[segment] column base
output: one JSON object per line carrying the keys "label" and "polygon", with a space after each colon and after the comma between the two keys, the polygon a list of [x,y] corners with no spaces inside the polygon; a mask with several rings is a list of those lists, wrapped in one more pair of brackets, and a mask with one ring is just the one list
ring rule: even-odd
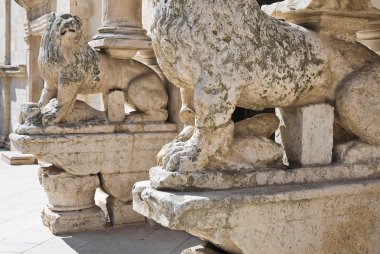
{"label": "column base", "polygon": [[79,211],[58,212],[50,210],[50,207],[45,207],[41,215],[43,224],[51,230],[53,234],[60,234],[77,232],[95,230],[100,230],[106,228],[106,217],[104,213],[99,206],[95,206],[95,207]]}

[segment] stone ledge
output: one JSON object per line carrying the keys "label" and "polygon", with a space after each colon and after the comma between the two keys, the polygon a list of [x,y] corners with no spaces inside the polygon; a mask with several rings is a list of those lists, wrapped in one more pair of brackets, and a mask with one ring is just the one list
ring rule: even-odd
{"label": "stone ledge", "polygon": [[47,135],[25,135],[11,134],[10,139],[14,147],[21,152],[32,154],[40,161],[53,164],[55,166],[63,169],[67,172],[76,175],[83,175],[96,174],[101,172],[107,174],[137,172],[147,172],[152,166],[156,165],[156,156],[161,147],[172,140],[177,136],[177,132],[159,131],[155,132],[115,133],[79,134]]}
{"label": "stone ledge", "polygon": [[183,230],[208,241],[230,253],[308,253],[312,254],[323,253],[376,253],[380,244],[380,216],[380,207],[378,201],[380,197],[380,179],[349,182],[249,188],[225,191],[181,192],[166,192],[155,190],[150,186],[148,181],[136,183],[133,192],[134,199],[133,204],[134,210],[151,219],[171,229]]}
{"label": "stone ledge", "polygon": [[68,134],[83,134],[106,133],[116,133],[123,132],[127,133],[144,132],[158,132],[173,131],[177,131],[177,128],[175,124],[167,123],[151,123],[121,124],[84,124],[80,125],[76,124],[63,124],[51,126],[28,126],[22,125],[18,127],[16,133],[20,135],[45,135]]}
{"label": "stone ledge", "polygon": [[321,183],[340,181],[348,181],[366,179],[373,179],[380,178],[380,164],[364,165],[366,164],[348,165],[340,164],[329,166],[296,168],[291,170],[273,169],[258,169],[234,171],[214,171],[192,172],[186,173],[170,172],[165,170],[160,167],[155,167],[150,170],[150,178],[152,187],[157,189],[180,190],[201,190],[243,188],[262,186],[270,186],[294,184]]}

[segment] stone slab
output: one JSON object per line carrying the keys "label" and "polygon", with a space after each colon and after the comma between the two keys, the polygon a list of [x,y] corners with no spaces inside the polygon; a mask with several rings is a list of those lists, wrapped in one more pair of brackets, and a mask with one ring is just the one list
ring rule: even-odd
{"label": "stone slab", "polygon": [[55,212],[51,210],[47,207],[43,210],[41,215],[42,219],[44,225],[50,229],[52,233],[57,235],[61,234],[94,230],[100,230],[105,228],[106,224],[106,217],[104,213],[100,207],[96,206],[92,208],[79,211]]}
{"label": "stone slab", "polygon": [[8,152],[2,152],[1,155],[2,160],[6,163],[10,165],[29,165],[36,164],[36,158],[31,154],[23,154],[19,152],[14,151],[10,151]]}
{"label": "stone slab", "polygon": [[215,190],[264,186],[271,186],[293,184],[301,184],[325,182],[331,182],[380,178],[380,164],[339,164],[337,165],[299,168],[287,170],[279,169],[262,169],[258,168],[250,170],[217,171],[190,172],[186,173],[170,172],[159,167],[155,167],[150,170],[150,179],[152,187],[157,189],[180,190],[206,190],[215,189]]}
{"label": "stone slab", "polygon": [[159,132],[155,132],[110,133],[83,134],[45,135],[25,135],[11,134],[11,141],[15,148],[24,153],[31,153],[40,161],[50,163],[60,168],[71,174],[78,175],[96,174],[100,172],[107,174],[117,173],[138,172],[147,172],[152,166],[156,165],[156,155],[163,145],[174,139],[178,134],[174,131],[165,131]]}
{"label": "stone slab", "polygon": [[290,254],[307,253],[311,254],[328,253],[377,253],[380,245],[380,206],[378,201],[380,197],[380,179],[347,182],[308,184],[299,185],[246,188],[224,191],[182,192],[169,192],[159,191],[151,187],[148,181],[136,183],[133,193],[134,197],[133,206],[134,210],[166,227],[178,230],[183,230],[208,241],[230,253],[240,253],[249,254],[253,253]]}
{"label": "stone slab", "polygon": [[108,198],[107,196],[107,208],[110,220],[112,225],[119,225],[133,223],[139,222],[143,222],[145,221],[145,217],[138,213],[134,211],[132,206],[132,202],[123,202],[119,200],[109,196]]}

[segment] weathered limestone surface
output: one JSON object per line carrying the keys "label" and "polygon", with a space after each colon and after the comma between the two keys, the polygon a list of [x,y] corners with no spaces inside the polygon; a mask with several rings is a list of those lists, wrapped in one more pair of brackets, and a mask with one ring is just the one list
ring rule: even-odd
{"label": "weathered limestone surface", "polygon": [[77,134],[55,135],[25,135],[11,134],[11,140],[15,148],[24,153],[31,153],[39,160],[50,163],[60,168],[71,174],[80,175],[96,174],[100,172],[107,174],[119,173],[148,171],[150,167],[156,165],[156,156],[157,152],[163,145],[171,140],[176,136],[176,132],[164,132],[107,133],[99,134]]}
{"label": "weathered limestone surface", "polygon": [[135,210],[169,228],[186,231],[212,243],[231,253],[242,253],[246,254],[261,253],[287,253],[291,254],[304,253],[377,253],[380,242],[380,207],[378,201],[380,197],[380,181],[376,179],[350,182],[309,184],[271,187],[262,187],[223,191],[185,192],[164,192],[156,190],[150,187],[149,182],[140,182],[135,185],[133,206]]}
{"label": "weathered limestone surface", "polygon": [[103,211],[97,205],[95,207],[78,211],[55,212],[51,210],[47,207],[43,210],[41,215],[43,224],[51,230],[53,234],[60,234],[78,232],[92,230],[98,230],[103,229],[106,225],[106,217]]}
{"label": "weathered limestone surface", "polygon": [[40,168],[39,173],[39,179],[47,195],[49,202],[48,206],[51,211],[76,211],[90,208],[95,206],[94,198],[96,189],[100,183],[97,175],[78,176],[70,174],[61,169],[52,166],[50,167]]}
{"label": "weathered limestone surface", "polygon": [[288,160],[303,165],[326,165],[330,164],[332,160],[333,136],[334,108],[327,104],[317,104],[304,107],[298,107],[282,108],[276,109],[281,120],[280,131],[280,137],[278,141],[282,144],[285,150]]}

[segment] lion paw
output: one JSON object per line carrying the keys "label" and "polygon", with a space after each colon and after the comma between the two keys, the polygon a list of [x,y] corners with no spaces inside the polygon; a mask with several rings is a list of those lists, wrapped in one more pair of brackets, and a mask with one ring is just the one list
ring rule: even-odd
{"label": "lion paw", "polygon": [[201,152],[202,150],[197,148],[190,140],[186,142],[182,142],[174,141],[164,146],[161,150],[157,156],[158,160],[158,164],[164,168],[169,171],[176,171],[180,172],[189,171],[197,171],[202,170],[204,166],[206,161],[201,159],[203,156]]}
{"label": "lion paw", "polygon": [[42,124],[45,125],[54,125],[59,123],[60,121],[60,120],[57,116],[56,114],[52,113],[47,113],[49,114],[45,114],[42,119]]}

